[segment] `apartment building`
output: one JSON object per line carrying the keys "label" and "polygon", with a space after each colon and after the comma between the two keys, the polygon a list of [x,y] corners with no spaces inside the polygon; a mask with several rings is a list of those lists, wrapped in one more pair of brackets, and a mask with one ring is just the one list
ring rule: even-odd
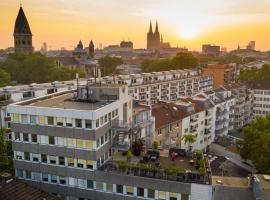
{"label": "apartment building", "polygon": [[233,127],[230,131],[242,129],[241,128],[250,122],[253,118],[253,116],[254,92],[245,85],[243,84],[232,84],[227,86],[226,85],[226,89],[230,90],[235,100],[234,107],[234,112],[230,114],[230,126],[234,126]]}
{"label": "apartment building", "polygon": [[224,85],[230,84],[234,82],[235,82],[236,76],[236,66],[232,64],[220,65],[222,64],[210,64],[208,65],[202,69],[202,74],[204,75],[208,75],[213,76],[213,88],[215,89]]}
{"label": "apartment building", "polygon": [[[77,94],[73,91],[60,92],[8,105],[7,109],[11,116],[12,146],[14,153],[14,164],[16,176],[30,184],[68,200],[95,199],[95,200],[112,199],[122,200],[143,199],[182,200],[210,200],[212,196],[212,189],[210,175],[207,168],[205,174],[199,174],[194,166],[186,165],[191,169],[181,172],[181,176],[156,173],[151,172],[145,173],[134,165],[127,170],[115,161],[118,146],[114,146],[114,141],[118,140],[120,145],[123,140],[117,136],[125,132],[129,132],[130,137],[137,133],[137,126],[133,127],[132,116],[134,114],[132,100],[128,95],[128,85],[98,85],[80,86]],[[148,113],[148,109],[144,108],[142,116],[137,118],[138,122],[146,121],[146,124],[151,124],[144,112]],[[161,164],[170,165],[170,158],[161,157]],[[127,138],[131,140],[128,136],[123,142],[128,143]]]}
{"label": "apartment building", "polygon": [[227,135],[230,130],[231,132],[234,128],[232,124],[234,122],[234,118],[235,106],[234,108],[235,102],[235,97],[233,96],[231,91],[223,87],[219,87],[219,88],[202,93],[201,95],[209,99],[214,103],[215,107],[214,111],[215,113],[215,136],[222,135]]}
{"label": "apartment building", "polygon": [[[178,101],[174,103],[162,102],[153,106],[152,114],[155,118],[155,125],[156,129],[155,134],[155,139],[159,144],[161,148],[168,149],[171,147],[176,147],[190,151],[199,150],[204,150],[213,142],[215,135],[215,115],[214,104],[209,100],[204,97],[203,98],[199,97],[190,98],[188,97],[184,97]],[[192,134],[196,140],[194,143],[188,144],[184,139],[185,135],[189,135],[187,134]]]}
{"label": "apartment building", "polygon": [[268,82],[249,82],[251,83],[247,83],[247,87],[252,91],[254,95],[253,100],[253,115],[256,116],[264,116],[270,113],[270,83]]}
{"label": "apartment building", "polygon": [[[75,89],[76,84],[72,81],[60,82],[54,81],[56,82],[41,84],[35,84],[35,83],[27,85],[15,86],[9,86],[1,88],[0,89],[0,127],[4,127],[9,128],[9,123],[11,119],[8,112],[6,110],[7,105],[12,103],[21,101],[29,99],[43,96],[57,92],[65,91],[68,90]],[[11,134],[7,134],[7,138],[11,138]]]}
{"label": "apartment building", "polygon": [[213,79],[211,75],[200,75],[198,70],[184,69],[186,70],[174,70],[159,72],[146,73],[126,75],[120,75],[112,77],[103,77],[98,80],[91,79],[92,82],[97,81],[107,84],[115,83],[122,84],[128,84],[129,88],[129,93],[133,98],[133,99],[141,102],[147,105],[150,105],[158,102],[159,101],[174,101],[178,100],[183,96],[191,96],[196,94],[202,91],[206,91],[212,89],[213,85]]}

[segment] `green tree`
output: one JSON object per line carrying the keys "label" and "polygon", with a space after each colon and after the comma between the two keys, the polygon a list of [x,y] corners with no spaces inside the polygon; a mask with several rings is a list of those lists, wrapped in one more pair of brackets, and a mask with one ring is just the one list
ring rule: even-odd
{"label": "green tree", "polygon": [[243,70],[242,69],[238,78],[241,81],[260,81],[264,82],[266,81],[270,81],[270,65],[266,64],[259,69],[255,68],[254,68]]}
{"label": "green tree", "polygon": [[121,58],[117,57],[111,57],[107,55],[108,56],[103,57],[98,60],[102,75],[102,76],[106,76],[114,74],[118,73],[116,71],[116,67],[119,65],[123,64],[123,60]]}
{"label": "green tree", "polygon": [[81,73],[81,78],[85,74],[77,70],[72,70],[65,67],[58,68],[53,60],[39,53],[34,53],[29,55],[21,54],[10,54],[6,61],[0,64],[0,68],[1,68],[10,74],[11,80],[20,83],[25,84],[34,83],[32,82],[41,83],[52,81],[62,81],[67,80],[74,79],[76,73]]}
{"label": "green tree", "polygon": [[158,143],[157,141],[153,141],[152,146],[153,149],[158,149],[159,144]]}
{"label": "green tree", "polygon": [[240,150],[240,154],[243,159],[250,159],[260,173],[270,173],[270,169],[269,165],[270,161],[270,115],[265,116],[267,117],[258,116],[249,124],[243,129],[243,140],[239,142]]}
{"label": "green tree", "polygon": [[171,58],[160,59],[150,60],[146,60],[142,61],[141,66],[142,71],[147,72],[160,71],[175,70],[179,69],[196,68],[198,67],[198,60],[190,53],[178,53],[175,57]]}
{"label": "green tree", "polygon": [[0,87],[3,87],[8,85],[9,83],[10,85],[10,74],[8,73],[4,70],[0,68]]}
{"label": "green tree", "polygon": [[189,148],[191,151],[191,144],[195,142],[196,142],[196,137],[192,134],[186,134],[180,139],[184,140],[185,145],[186,145],[186,143]]}
{"label": "green tree", "polygon": [[12,157],[13,159],[12,150],[12,146],[10,141],[6,141],[5,137],[6,131],[4,128],[1,128],[0,131],[0,173],[6,172],[14,174],[13,164]]}

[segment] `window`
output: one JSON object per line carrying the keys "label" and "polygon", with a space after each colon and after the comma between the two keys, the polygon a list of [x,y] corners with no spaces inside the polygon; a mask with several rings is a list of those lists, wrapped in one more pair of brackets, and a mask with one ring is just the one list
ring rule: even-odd
{"label": "window", "polygon": [[14,134],[14,138],[16,141],[20,141],[20,133],[19,132],[15,132]]}
{"label": "window", "polygon": [[22,114],[21,117],[21,122],[24,123],[28,123],[28,116],[24,114]]}
{"label": "window", "polygon": [[80,119],[75,119],[75,127],[80,128],[82,128],[82,120]]}
{"label": "window", "polygon": [[57,160],[56,156],[49,156],[50,165],[51,164],[56,164],[56,158]]}
{"label": "window", "polygon": [[40,181],[40,173],[32,172],[32,179],[38,181]]}
{"label": "window", "polygon": [[23,157],[23,152],[15,152],[15,158],[18,159],[22,159]]}
{"label": "window", "polygon": [[153,198],[154,200],[155,196],[155,190],[151,189],[148,189],[148,198]]}
{"label": "window", "polygon": [[59,165],[65,165],[65,158],[60,156],[59,159]]}
{"label": "window", "polygon": [[89,188],[93,189],[94,183],[92,180],[87,180],[87,188]]}
{"label": "window", "polygon": [[142,188],[138,187],[137,190],[137,195],[141,197],[144,197],[144,188]]}
{"label": "window", "polygon": [[111,183],[107,183],[106,187],[107,186],[106,190],[107,188],[107,192],[113,192],[113,184]]}
{"label": "window", "polygon": [[25,173],[26,180],[27,179],[31,179],[31,171],[26,170]]}
{"label": "window", "polygon": [[57,116],[56,121],[57,126],[63,126],[63,118],[62,117],[58,117]]}
{"label": "window", "polygon": [[85,140],[85,144],[87,149],[92,150],[93,148],[93,141],[91,140]]}
{"label": "window", "polygon": [[85,120],[85,128],[90,129],[92,129],[92,121],[90,120]]}
{"label": "window", "polygon": [[166,192],[164,191],[158,191],[158,196],[159,194],[158,198],[159,197],[158,199],[161,200],[166,200]]}
{"label": "window", "polygon": [[123,185],[117,184],[116,185],[116,192],[122,194],[123,194]]}
{"label": "window", "polygon": [[93,169],[93,161],[91,160],[87,160],[87,168],[89,169]]}
{"label": "window", "polygon": [[39,154],[32,154],[32,158],[34,162],[39,162]]}
{"label": "window", "polygon": [[103,121],[104,121],[102,116],[101,118],[100,116],[100,125],[103,125]]}
{"label": "window", "polygon": [[41,145],[42,144],[47,144],[48,142],[48,137],[46,136],[41,135],[40,138]]}
{"label": "window", "polygon": [[36,124],[36,116],[34,115],[30,115],[30,123],[32,124]]}
{"label": "window", "polygon": [[[115,112],[115,116],[118,116],[118,109],[116,109]],[[131,100],[129,103],[131,104]],[[131,107],[131,106],[130,105],[130,107]]]}
{"label": "window", "polygon": [[33,137],[31,138],[33,143],[37,143],[37,134],[32,134],[31,136]]}
{"label": "window", "polygon": [[189,200],[189,195],[187,194],[181,194],[181,200]]}
{"label": "window", "polygon": [[51,183],[57,183],[57,176],[55,175],[51,175]]}
{"label": "window", "polygon": [[100,142],[102,146],[104,143],[104,136],[101,136],[101,142]]}
{"label": "window", "polygon": [[177,193],[174,193],[170,192],[170,200],[177,200]]}
{"label": "window", "polygon": [[99,119],[97,119],[96,122],[96,128],[100,127],[99,126]]}
{"label": "window", "polygon": [[74,167],[74,159],[72,158],[67,158],[68,164],[68,166]]}
{"label": "window", "polygon": [[83,140],[79,139],[76,139],[76,147],[79,148],[83,148]]}
{"label": "window", "polygon": [[48,174],[42,174],[42,181],[48,182],[49,178],[48,180]]}
{"label": "window", "polygon": [[23,171],[18,169],[15,171],[17,172],[17,176],[23,178]]}
{"label": "window", "polygon": [[15,123],[19,123],[19,114],[13,114],[13,122]]}
{"label": "window", "polygon": [[47,117],[48,125],[54,125],[54,118],[50,116]]}
{"label": "window", "polygon": [[46,163],[47,163],[47,155],[43,154],[41,154],[41,162]]}
{"label": "window", "polygon": [[30,153],[28,152],[24,152],[24,159],[26,160],[30,160]]}
{"label": "window", "polygon": [[85,188],[85,184],[84,179],[79,179],[77,180],[78,184],[78,187]]}
{"label": "window", "polygon": [[64,139],[63,137],[57,137],[57,145],[61,146],[65,146]]}
{"label": "window", "polygon": [[80,168],[84,168],[84,160],[80,159],[77,159],[77,167]]}
{"label": "window", "polygon": [[96,189],[99,190],[103,191],[104,190],[103,187],[103,182],[96,182]]}
{"label": "window", "polygon": [[134,195],[134,188],[131,186],[126,186],[126,193],[129,195]]}
{"label": "window", "polygon": [[96,145],[98,149],[100,145],[100,139],[97,139],[96,143],[98,144]]}
{"label": "window", "polygon": [[75,178],[69,177],[68,179],[70,187],[71,186],[75,186],[76,185],[75,180]]}
{"label": "window", "polygon": [[49,136],[49,144],[54,145],[55,143],[55,137],[53,136]]}
{"label": "window", "polygon": [[70,147],[74,147],[73,139],[71,138],[67,138],[67,146]]}
{"label": "window", "polygon": [[72,119],[70,118],[66,118],[66,126],[68,127],[72,127]]}
{"label": "window", "polygon": [[108,121],[108,115],[106,114],[104,118],[106,124]]}
{"label": "window", "polygon": [[29,137],[28,133],[23,133],[23,141],[28,142],[29,142]]}
{"label": "window", "polygon": [[65,185],[66,185],[66,177],[59,177],[59,183]]}

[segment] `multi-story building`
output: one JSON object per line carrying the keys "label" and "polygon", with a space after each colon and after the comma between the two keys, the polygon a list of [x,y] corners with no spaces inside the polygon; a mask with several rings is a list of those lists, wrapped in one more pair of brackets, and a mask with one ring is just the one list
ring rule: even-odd
{"label": "multi-story building", "polygon": [[[161,148],[169,149],[171,147],[177,147],[191,151],[198,150],[205,150],[213,141],[215,137],[215,116],[214,103],[204,97],[197,97],[192,98],[184,97],[180,100],[174,103],[170,103],[162,102],[153,106],[152,114],[155,118],[155,125],[156,129],[155,134],[155,139],[159,144]],[[185,143],[184,136],[188,134],[192,134],[196,141],[191,144]]]}
{"label": "multi-story building", "polygon": [[202,69],[202,74],[205,75],[209,75],[213,76],[213,87],[216,88],[220,87],[224,85],[230,84],[234,82],[235,82],[236,74],[236,66],[232,65],[233,64],[220,65],[214,64],[210,64],[208,65]]}
{"label": "multi-story building", "polygon": [[233,84],[231,85],[226,87],[229,91],[230,89],[235,100],[234,107],[234,112],[230,114],[230,125],[233,126],[233,130],[238,130],[240,129],[247,124],[253,119],[253,101],[254,95],[253,91],[244,85],[240,84]]}
{"label": "multi-story building", "polygon": [[[141,167],[138,163],[142,158],[137,157],[131,161],[132,165],[123,166],[120,161],[116,163],[118,147],[113,146],[115,137],[124,132],[130,132],[131,139],[136,133],[137,127],[132,127],[132,119],[133,109],[132,100],[128,95],[128,85],[89,85],[79,86],[77,96],[75,90],[55,93],[46,96],[11,104],[7,107],[11,117],[12,139],[12,146],[14,153],[14,164],[16,176],[28,183],[49,192],[60,196],[66,199],[93,199],[97,200],[104,199],[131,199],[194,200],[210,200],[212,196],[212,189],[208,165],[205,163],[206,169],[204,174],[200,174],[193,165],[186,164],[190,160],[186,160],[178,170],[185,169],[176,174],[166,171],[162,173]],[[159,162],[160,171],[176,163],[169,158],[160,155]],[[138,122],[148,121],[146,116],[146,120],[138,120]],[[129,138],[124,138],[127,143]]]}
{"label": "multi-story building", "polygon": [[[213,79],[211,75],[200,75],[197,70],[189,70],[175,70],[160,72],[144,73],[138,74],[124,75],[120,75],[113,77],[105,77],[101,78],[100,82],[102,83],[109,84],[113,83],[124,84],[122,83],[128,84],[129,88],[129,94],[134,98],[132,99],[137,100],[145,104],[150,105],[158,102],[159,101],[175,101],[180,99],[180,97],[187,96],[191,96],[196,94],[202,91],[206,91],[212,89],[213,83]],[[91,80],[94,81],[94,79]]]}
{"label": "multi-story building", "polygon": [[270,113],[270,83],[268,82],[249,82],[251,83],[247,83],[247,87],[251,90],[254,95],[253,100],[253,115],[255,116],[259,115],[264,116]]}
{"label": "multi-story building", "polygon": [[204,44],[203,46],[202,44],[202,53],[203,55],[212,56],[219,56],[220,52],[220,46],[208,44]]}
{"label": "multi-story building", "polygon": [[235,99],[233,96],[231,91],[223,87],[221,87],[216,89],[202,93],[201,95],[202,95],[209,99],[214,103],[215,107],[215,134],[216,136],[221,135],[227,135],[229,131],[233,130],[233,126],[234,125],[230,124],[234,122],[234,118],[231,116],[234,116],[234,109]]}
{"label": "multi-story building", "polygon": [[[29,99],[43,96],[57,92],[59,92],[67,90],[75,89],[75,82],[72,81],[60,82],[55,81],[55,82],[43,84],[35,84],[16,86],[9,86],[2,88],[0,88],[0,127],[4,127],[9,128],[10,117],[8,111],[7,113],[6,108],[8,104],[17,102]],[[7,134],[7,138],[10,138],[11,134]]]}

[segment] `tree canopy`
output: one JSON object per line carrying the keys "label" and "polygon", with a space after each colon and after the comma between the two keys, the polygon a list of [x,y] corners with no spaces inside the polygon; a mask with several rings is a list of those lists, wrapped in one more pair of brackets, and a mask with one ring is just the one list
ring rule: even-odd
{"label": "tree canopy", "polygon": [[261,173],[265,173],[270,174],[270,119],[270,114],[265,117],[259,116],[258,116],[249,124],[243,129],[244,136],[243,141],[239,141],[240,147],[240,154],[242,158],[246,159],[250,159],[259,171]]}
{"label": "tree canopy", "polygon": [[150,60],[150,59],[142,61],[141,65],[142,71],[146,72],[163,71],[172,70],[183,69],[194,68],[198,67],[198,59],[194,57],[191,53],[178,53],[175,57],[171,58],[169,58]]}
{"label": "tree canopy", "polygon": [[0,68],[0,87],[2,87],[6,86],[10,84],[10,74],[8,73],[4,70]]}
{"label": "tree canopy", "polygon": [[102,76],[106,76],[111,75],[116,73],[116,67],[119,65],[123,64],[123,60],[121,58],[117,57],[111,57],[107,55],[108,56],[105,56],[99,59],[99,62],[98,60],[101,70]]}
{"label": "tree canopy", "polygon": [[261,69],[253,68],[251,69],[241,70],[239,77],[238,77],[240,81],[270,81],[270,65],[266,64],[264,65],[263,65]]}
{"label": "tree canopy", "polygon": [[80,73],[80,77],[84,77],[85,74],[78,70],[68,69],[70,68],[64,67],[58,68],[53,60],[39,53],[28,54],[30,55],[20,54],[10,54],[6,61],[0,64],[0,69],[2,69],[9,73],[12,81],[15,81],[22,84],[27,84],[35,82],[36,83],[41,83],[53,81],[61,81],[74,79],[76,73]]}
{"label": "tree canopy", "polygon": [[205,56],[199,56],[197,57],[200,62],[216,62],[220,64],[228,64],[230,63],[243,64],[255,61],[256,59],[252,57],[240,57],[235,55],[229,54],[227,54],[227,55],[215,57]]}

